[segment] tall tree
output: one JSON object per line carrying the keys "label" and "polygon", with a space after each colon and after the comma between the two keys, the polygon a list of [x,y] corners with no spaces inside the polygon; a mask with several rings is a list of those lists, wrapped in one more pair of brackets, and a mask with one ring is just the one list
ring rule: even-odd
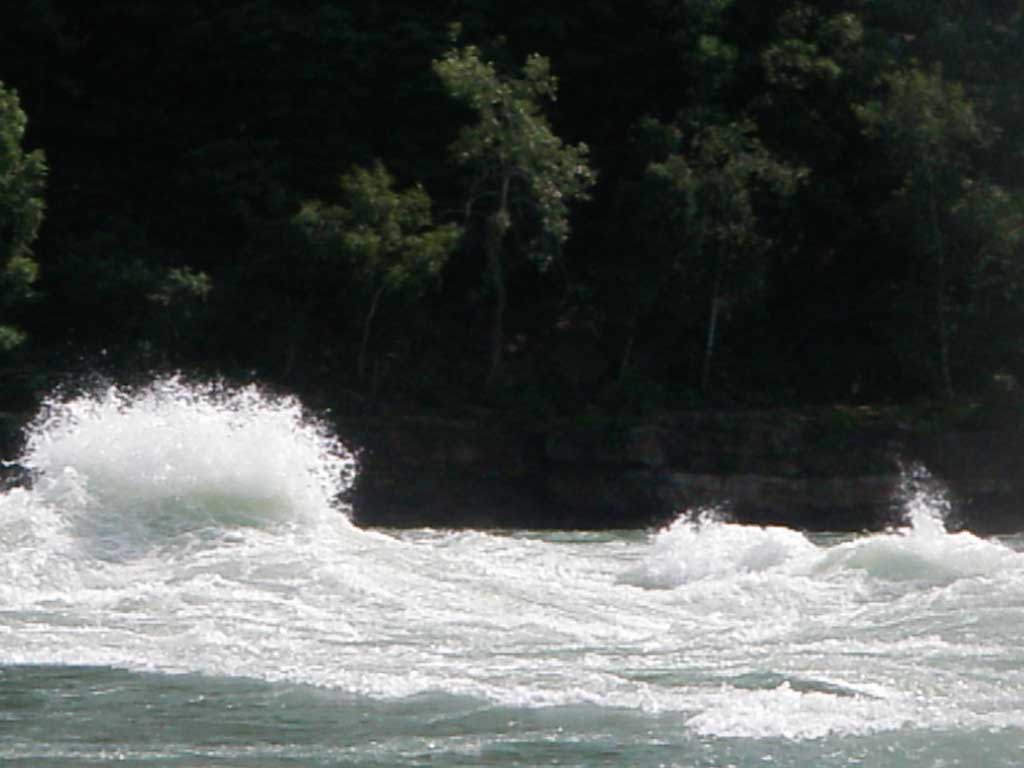
{"label": "tall tree", "polygon": [[702,390],[708,390],[718,341],[721,316],[731,296],[741,295],[744,285],[756,285],[764,271],[759,259],[771,242],[762,232],[755,203],[759,188],[781,195],[791,195],[803,174],[774,157],[759,141],[751,123],[697,126],[688,140],[664,161],[650,164],[647,174],[649,186],[658,191],[662,201],[663,220],[660,226],[669,233],[664,242],[675,250],[676,269],[703,283],[707,302],[704,348],[699,381]]}
{"label": "tall tree", "polygon": [[420,295],[438,276],[459,235],[458,229],[451,225],[435,225],[432,220],[430,199],[420,185],[401,191],[395,190],[393,178],[379,162],[371,169],[357,168],[341,177],[340,184],[343,200],[340,205],[329,205],[319,201],[305,202],[295,220],[318,244],[326,257],[335,256],[347,260],[355,286],[363,295],[362,324],[356,374],[361,382],[366,379],[368,353],[374,322],[385,294],[402,292],[409,297]]}
{"label": "tall tree", "polygon": [[1018,381],[1024,380],[1024,352],[1021,348],[1021,330],[1024,326],[1024,194],[1019,190],[1007,190],[993,183],[972,183],[952,212],[956,230],[955,251],[967,257],[960,260],[961,288],[958,292],[957,328],[960,339],[956,361],[966,383],[986,388],[991,386],[996,375],[1012,374]]}
{"label": "tall tree", "polygon": [[488,384],[496,384],[503,374],[504,318],[507,305],[505,243],[511,231],[529,232],[532,223],[535,235],[526,250],[530,258],[544,269],[570,234],[569,207],[573,201],[585,199],[596,177],[587,162],[588,149],[585,144],[567,145],[554,133],[541,108],[540,100],[556,98],[557,80],[551,75],[548,59],[536,53],[527,57],[520,77],[502,76],[491,62],[483,60],[476,46],[450,49],[443,58],[434,62],[434,68],[451,95],[469,106],[478,118],[474,124],[464,127],[451,150],[457,162],[473,171],[465,208],[467,222],[482,216],[483,246],[494,299],[491,323]]}
{"label": "tall tree", "polygon": [[939,393],[951,399],[954,393],[950,356],[951,333],[948,300],[950,268],[949,230],[952,225],[953,213],[976,175],[971,162],[970,150],[985,143],[987,128],[960,84],[945,81],[940,68],[936,67],[929,71],[913,68],[894,73],[887,78],[887,91],[883,97],[860,106],[857,112],[868,134],[880,139],[900,175],[901,182],[894,194],[895,209],[901,220],[909,222],[909,240],[927,268],[931,322],[934,339],[934,367]]}
{"label": "tall tree", "polygon": [[[31,247],[43,219],[44,205],[43,195],[46,172],[46,164],[42,150],[26,152],[22,146],[27,122],[26,114],[21,109],[17,94],[0,83],[0,311],[6,316],[13,305],[29,296],[37,274],[37,266],[32,256]],[[23,331],[4,321],[0,314],[0,351],[7,351],[19,345],[24,339]]]}

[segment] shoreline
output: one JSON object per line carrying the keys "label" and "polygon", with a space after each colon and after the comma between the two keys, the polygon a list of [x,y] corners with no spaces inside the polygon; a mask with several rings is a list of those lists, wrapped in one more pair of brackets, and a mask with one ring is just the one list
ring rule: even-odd
{"label": "shoreline", "polygon": [[1024,455],[1024,440],[1016,417],[975,413],[943,423],[930,419],[910,420],[902,409],[825,407],[751,410],[697,410],[653,415],[643,419],[598,423],[562,422],[544,428],[520,429],[482,419],[445,420],[412,416],[401,419],[338,419],[339,434],[359,451],[361,469],[351,496],[355,519],[359,524],[403,527],[602,529],[659,527],[692,510],[715,508],[737,523],[776,524],[811,532],[879,530],[904,520],[911,495],[925,493],[947,500],[950,508],[948,527],[990,534],[1024,531],[1024,477],[1018,468]]}
{"label": "shoreline", "polygon": [[[659,413],[636,419],[566,420],[543,426],[511,425],[498,411],[448,417],[426,411],[410,412],[379,404],[376,415],[331,411],[330,421],[343,443],[359,457],[359,473],[347,497],[356,524],[375,527],[498,528],[609,530],[662,527],[690,510],[714,509],[734,522],[788,527],[808,531],[874,531],[902,522],[911,493],[926,493],[949,500],[948,527],[991,535],[1024,530],[1024,431],[1015,412],[977,412],[952,419],[909,419],[905,409],[836,406],[811,408],[709,409]],[[0,447],[7,462],[16,460],[31,413],[0,413]],[[28,483],[23,467],[0,463],[0,488]]]}

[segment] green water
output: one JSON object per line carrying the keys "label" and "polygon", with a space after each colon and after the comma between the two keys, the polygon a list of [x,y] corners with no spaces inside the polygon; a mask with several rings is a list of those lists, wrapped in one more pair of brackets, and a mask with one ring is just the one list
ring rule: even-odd
{"label": "green water", "polygon": [[167,676],[100,669],[53,667],[28,667],[3,670],[0,700],[0,761],[13,766],[129,765],[210,766],[446,765],[683,766],[1019,766],[1024,758],[1024,730],[953,732],[905,729],[869,736],[793,741],[782,739],[722,739],[693,736],[675,714],[652,715],[611,708],[579,706],[535,710],[494,707],[478,701],[438,695],[393,702],[374,701],[316,688],[184,675]]}
{"label": "green water", "polygon": [[33,428],[22,463],[34,471],[34,486],[0,494],[0,764],[15,766],[405,766],[703,766],[718,768],[904,766],[991,768],[1024,764],[1024,537],[988,539],[944,529],[945,500],[928,493],[908,493],[904,528],[861,536],[808,536],[796,531],[684,518],[664,531],[591,533],[372,531],[356,529],[334,500],[351,476],[351,457],[292,402],[269,401],[255,392],[219,396],[171,382],[134,396],[116,392],[57,405]]}

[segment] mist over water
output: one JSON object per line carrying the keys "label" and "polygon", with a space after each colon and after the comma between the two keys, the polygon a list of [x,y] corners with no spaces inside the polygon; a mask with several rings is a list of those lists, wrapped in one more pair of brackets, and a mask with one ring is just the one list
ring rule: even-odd
{"label": "mist over water", "polygon": [[21,463],[32,471],[33,486],[0,495],[0,759],[58,765],[119,757],[142,764],[192,764],[205,759],[248,765],[324,764],[729,765],[1015,765],[1024,763],[1024,560],[1021,539],[985,539],[944,528],[945,500],[925,483],[907,485],[907,525],[874,535],[807,535],[787,529],[735,525],[709,516],[684,517],[663,531],[592,533],[365,531],[351,525],[340,497],[352,481],[356,464],[347,449],[293,400],[166,379],[131,393],[117,388],[46,406],[31,428]]}

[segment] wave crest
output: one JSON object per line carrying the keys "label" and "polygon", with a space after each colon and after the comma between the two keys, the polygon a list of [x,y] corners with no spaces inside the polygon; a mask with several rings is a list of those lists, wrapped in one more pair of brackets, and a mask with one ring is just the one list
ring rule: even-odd
{"label": "wave crest", "polygon": [[102,550],[112,554],[185,533],[208,530],[302,524],[347,517],[340,513],[338,498],[351,485],[357,467],[354,458],[322,423],[308,416],[294,398],[274,398],[254,387],[233,389],[217,384],[195,385],[171,377],[135,391],[117,387],[63,401],[48,400],[30,429],[21,464],[31,471],[38,501],[61,511],[78,538],[92,540]]}
{"label": "wave crest", "polygon": [[802,533],[780,527],[761,527],[740,525],[723,522],[711,515],[683,516],[656,536],[651,553],[637,566],[622,574],[619,581],[639,587],[669,589],[692,582],[713,578],[724,578],[738,574],[763,572],[779,567],[792,560],[818,550]]}

